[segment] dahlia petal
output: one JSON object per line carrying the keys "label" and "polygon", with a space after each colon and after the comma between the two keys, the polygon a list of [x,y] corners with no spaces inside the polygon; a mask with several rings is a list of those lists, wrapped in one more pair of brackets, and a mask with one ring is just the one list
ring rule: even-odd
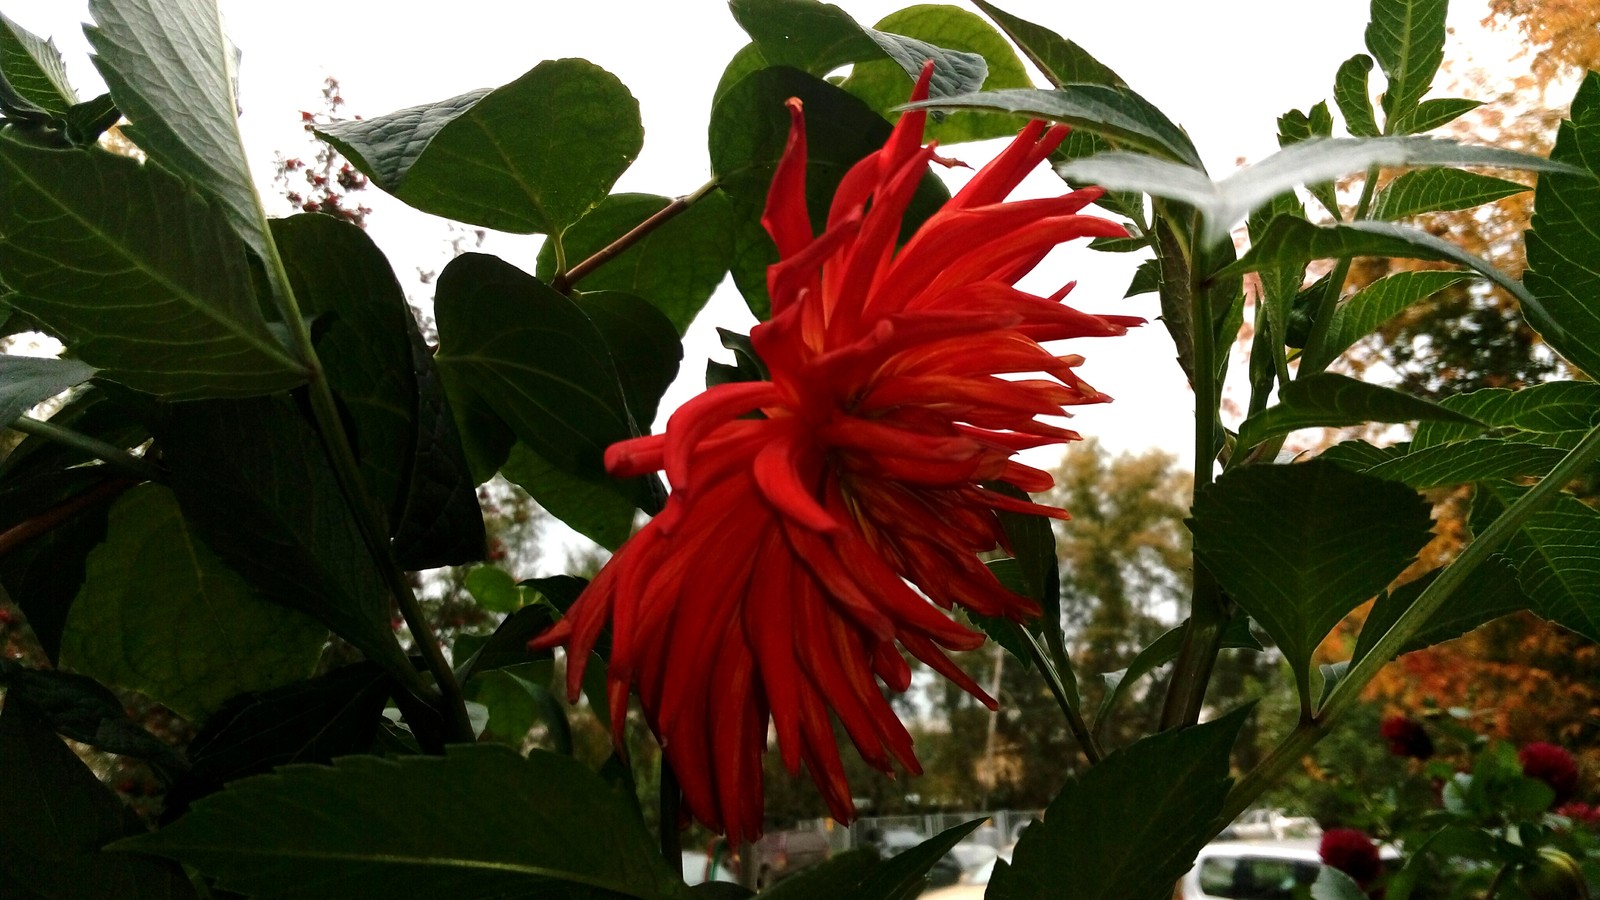
{"label": "dahlia petal", "polygon": [[[820,461],[808,463],[802,457],[814,455],[809,447],[803,446],[791,435],[768,442],[757,452],[753,464],[754,479],[762,495],[780,513],[803,527],[822,533],[837,531],[842,525],[819,504],[801,473],[806,469],[821,469]],[[818,473],[810,473],[814,480]]]}
{"label": "dahlia petal", "polygon": [[932,668],[992,710],[998,710],[998,702],[980,687],[973,679],[951,660],[931,641],[919,635],[908,634],[900,636],[901,643],[913,656]]}
{"label": "dahlia petal", "polygon": [[773,239],[781,257],[787,258],[797,254],[813,240],[813,231],[805,195],[805,178],[807,163],[807,142],[802,103],[798,98],[790,98],[785,104],[792,121],[784,149],[778,164],[761,222]]}
{"label": "dahlia petal", "polygon": [[771,382],[739,382],[717,385],[682,405],[669,419],[664,452],[665,470],[674,490],[688,497],[691,491],[690,458],[699,443],[725,422],[775,400],[778,396]]}

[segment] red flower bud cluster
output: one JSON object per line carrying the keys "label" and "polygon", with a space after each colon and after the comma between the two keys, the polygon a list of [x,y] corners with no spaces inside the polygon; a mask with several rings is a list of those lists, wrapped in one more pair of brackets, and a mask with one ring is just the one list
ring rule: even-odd
{"label": "red flower bud cluster", "polygon": [[1384,718],[1380,725],[1380,734],[1386,743],[1390,753],[1397,756],[1425,760],[1433,756],[1435,749],[1431,739],[1421,724],[1415,720],[1404,716],[1395,715]]}
{"label": "red flower bud cluster", "polygon": [[1584,825],[1592,829],[1600,827],[1600,804],[1589,804],[1579,801],[1569,801],[1554,809],[1555,814],[1570,819],[1576,824]]}
{"label": "red flower bud cluster", "polygon": [[1324,832],[1319,847],[1319,855],[1325,865],[1343,872],[1364,888],[1376,879],[1380,870],[1380,859],[1378,847],[1363,831],[1347,828],[1335,828]]}
{"label": "red flower bud cluster", "polygon": [[1569,752],[1556,745],[1544,742],[1533,742],[1522,747],[1518,755],[1525,776],[1543,781],[1555,791],[1555,805],[1560,805],[1573,796],[1576,791],[1579,773],[1575,761]]}

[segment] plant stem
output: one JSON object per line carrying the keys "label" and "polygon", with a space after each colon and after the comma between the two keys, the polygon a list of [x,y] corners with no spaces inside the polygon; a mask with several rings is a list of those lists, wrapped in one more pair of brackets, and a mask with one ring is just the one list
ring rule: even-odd
{"label": "plant stem", "polygon": [[675,869],[682,865],[682,834],[678,824],[680,817],[681,791],[673,769],[663,754],[660,761],[659,812],[660,844],[662,854],[669,867]]}
{"label": "plant stem", "polygon": [[1308,752],[1359,699],[1363,689],[1469,578],[1472,572],[1493,554],[1538,511],[1555,499],[1567,484],[1600,457],[1600,426],[1595,427],[1545,478],[1526,492],[1461,552],[1359,659],[1355,659],[1315,716],[1300,723],[1263,761],[1232,788],[1219,821],[1224,824],[1232,820]]}
{"label": "plant stem", "polygon": [[[470,743],[474,738],[462,690],[410,585],[390,554],[383,516],[367,490],[322,365],[316,353],[309,327],[300,311],[284,263],[273,241],[266,241],[267,259],[264,260],[278,309],[310,378],[307,385],[310,406],[324,447],[345,500],[354,517],[369,554],[404,619],[437,686],[437,702],[433,703],[443,715],[449,740]],[[425,699],[431,692],[410,667],[394,673]]]}
{"label": "plant stem", "polygon": [[566,271],[559,271],[550,284],[557,291],[566,294],[581,280],[633,246],[676,216],[684,212],[706,195],[719,186],[719,181],[713,179],[691,193],[674,199],[666,206],[605,247]]}
{"label": "plant stem", "polygon": [[1514,867],[1512,863],[1505,863],[1498,869],[1487,887],[1483,896],[1483,900],[1494,900],[1494,899],[1505,879]]}
{"label": "plant stem", "polygon": [[109,466],[141,481],[164,481],[164,474],[160,468],[151,462],[108,443],[47,421],[25,416],[20,416],[7,427],[22,433],[44,438],[85,452],[103,461]]}
{"label": "plant stem", "polygon": [[109,502],[130,488],[138,484],[140,480],[121,478],[110,478],[77,495],[68,498],[41,513],[23,521],[0,533],[0,560],[4,558],[27,541],[47,533],[82,511],[102,502]]}
{"label": "plant stem", "polygon": [[1103,754],[1076,705],[1072,703],[1060,674],[1032,634],[1024,632],[1030,656],[1045,679],[1047,685],[1062,711],[1088,762],[1092,765],[1101,762]]}
{"label": "plant stem", "polygon": [[[1351,258],[1339,259],[1330,273],[1326,288],[1313,313],[1312,327],[1305,343],[1305,350],[1301,355],[1297,378],[1324,371],[1334,357],[1329,356],[1325,346],[1336,308],[1351,265]],[[1375,166],[1369,168],[1351,221],[1362,221],[1366,219],[1375,190],[1379,169]]]}

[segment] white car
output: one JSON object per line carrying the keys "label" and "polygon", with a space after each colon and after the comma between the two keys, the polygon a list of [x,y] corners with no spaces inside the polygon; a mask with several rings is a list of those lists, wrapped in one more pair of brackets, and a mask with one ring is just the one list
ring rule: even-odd
{"label": "white car", "polygon": [[[1313,884],[1322,867],[1318,850],[1319,841],[1314,839],[1282,841],[1215,841],[1201,850],[1192,869],[1180,881],[1176,900],[1282,900],[1291,897],[1295,886]],[[1387,864],[1399,860],[1399,853],[1392,847],[1380,845],[1380,859]]]}

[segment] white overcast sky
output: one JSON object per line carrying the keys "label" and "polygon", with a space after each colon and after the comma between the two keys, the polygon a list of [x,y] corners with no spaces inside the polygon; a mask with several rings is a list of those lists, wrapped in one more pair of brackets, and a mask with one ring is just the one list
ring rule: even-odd
{"label": "white overcast sky", "polygon": [[[341,80],[348,113],[368,116],[509,82],[545,58],[583,57],[617,74],[641,102],[646,134],[643,153],[616,189],[678,195],[694,189],[709,177],[704,134],[711,94],[726,62],[747,41],[720,0],[585,0],[578,2],[455,0],[447,4],[361,0],[266,3],[255,0],[221,0],[230,32],[242,51],[242,126],[250,159],[268,196],[274,151],[307,154],[298,111],[319,109],[321,83],[328,74]],[[1279,0],[1125,0],[1067,3],[1056,0],[1002,0],[1002,8],[1073,38],[1117,71],[1190,133],[1215,177],[1228,173],[1239,159],[1258,159],[1275,150],[1275,116],[1328,98],[1339,62],[1362,49],[1368,0],[1326,0],[1317,4]],[[1191,397],[1174,360],[1173,345],[1154,321],[1128,338],[1083,342],[1069,349],[1089,358],[1081,374],[1118,402],[1080,409],[1071,426],[1117,449],[1168,448],[1188,463]],[[1058,250],[1026,285],[1045,293],[1076,278],[1075,305],[1091,311],[1157,315],[1153,297],[1121,299],[1136,259],[1089,252],[1080,246]],[[436,269],[446,260],[444,223],[381,196],[365,200],[375,211],[369,227],[412,296],[425,302],[431,289],[416,281],[416,269]],[[78,24],[87,19],[87,0],[0,0],[0,10],[27,29],[56,40],[85,99],[101,91]],[[707,354],[722,355],[714,339],[714,325],[744,331],[754,322],[727,281],[691,331],[683,373],[668,400],[680,402],[699,388]],[[1456,0],[1450,19],[1455,36],[1446,59],[1463,55],[1456,42],[1469,41],[1478,64],[1503,68],[1517,49],[1514,38],[1485,36],[1477,22],[1485,14],[1485,0]],[[485,248],[531,270],[539,237],[492,235]],[[838,5],[868,26],[908,3],[885,0],[839,0]],[[1000,146],[994,143],[951,147],[948,154],[978,165]],[[1019,195],[1061,191],[1061,182],[1042,170],[1026,182]]]}

